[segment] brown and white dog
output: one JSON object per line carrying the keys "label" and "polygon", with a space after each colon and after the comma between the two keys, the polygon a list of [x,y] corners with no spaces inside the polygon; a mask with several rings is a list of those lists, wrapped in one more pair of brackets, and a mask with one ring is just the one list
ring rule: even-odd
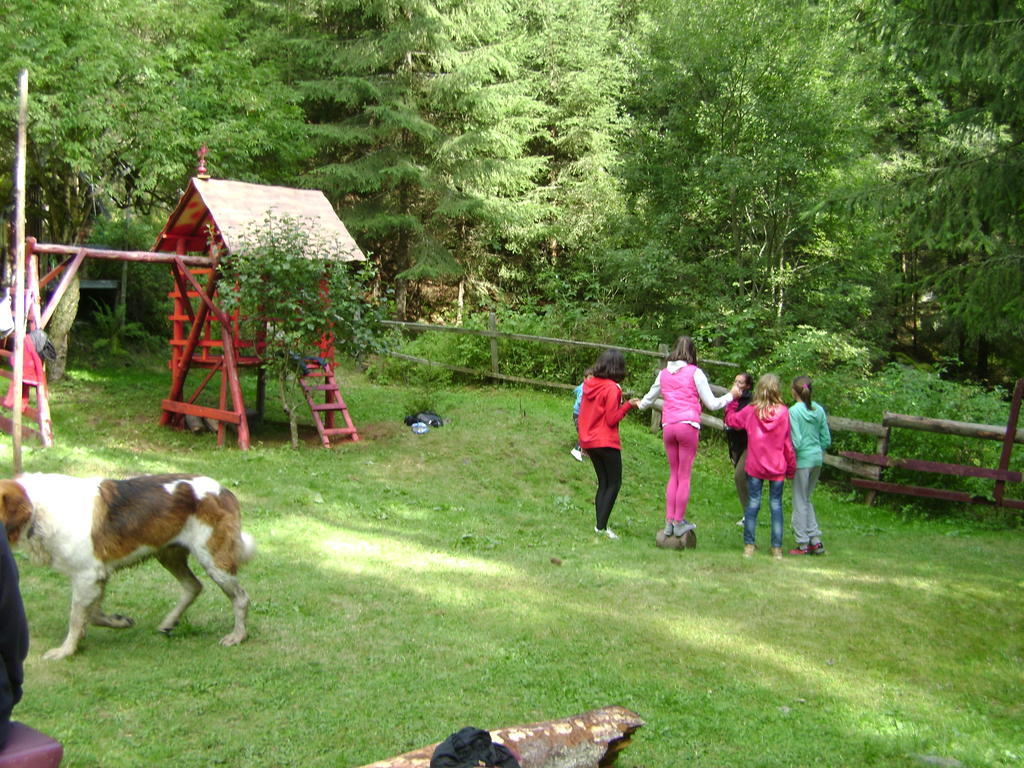
{"label": "brown and white dog", "polygon": [[68,634],[62,645],[43,654],[45,659],[59,659],[74,654],[88,624],[124,629],[135,624],[131,618],[103,613],[101,607],[106,581],[114,571],[153,556],[180,581],[182,595],[178,603],[163,619],[158,629],[168,634],[201,591],[203,586],[189,568],[187,559],[190,552],[233,603],[234,630],[220,640],[221,645],[232,646],[245,640],[249,599],[236,577],[238,566],[250,558],[255,548],[252,538],[241,531],[239,504],[234,494],[209,477],[179,474],[141,476],[125,480],[77,478],[59,474],[24,474],[12,480],[0,480],[0,516],[12,545],[22,540],[33,561],[48,564],[70,578],[72,594]]}

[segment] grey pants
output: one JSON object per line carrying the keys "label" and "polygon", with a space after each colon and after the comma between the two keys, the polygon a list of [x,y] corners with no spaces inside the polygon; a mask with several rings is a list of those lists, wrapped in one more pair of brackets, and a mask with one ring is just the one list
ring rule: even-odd
{"label": "grey pants", "polygon": [[817,467],[798,468],[792,483],[792,509],[791,522],[797,544],[801,546],[811,543],[821,543],[821,531],[818,524],[811,498],[819,478],[821,467]]}

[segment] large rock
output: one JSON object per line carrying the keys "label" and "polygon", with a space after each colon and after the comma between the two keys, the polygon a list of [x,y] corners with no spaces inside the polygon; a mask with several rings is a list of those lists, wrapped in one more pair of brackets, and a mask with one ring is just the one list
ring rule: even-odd
{"label": "large rock", "polygon": [[689,530],[681,536],[666,535],[663,529],[660,529],[656,536],[656,544],[659,548],[674,549],[691,549],[696,548],[697,542],[696,534],[694,530]]}

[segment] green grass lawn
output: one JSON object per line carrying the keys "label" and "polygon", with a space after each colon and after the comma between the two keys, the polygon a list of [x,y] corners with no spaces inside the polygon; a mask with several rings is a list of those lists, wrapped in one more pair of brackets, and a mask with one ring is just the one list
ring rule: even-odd
{"label": "green grass lawn", "polygon": [[[159,402],[169,387],[166,368],[141,366],[72,371],[52,389],[56,448],[25,447],[25,470],[113,476],[170,471],[209,473],[231,487],[242,501],[244,527],[257,538],[258,554],[240,574],[252,600],[247,643],[224,649],[216,641],[231,628],[228,602],[211,582],[170,639],[154,630],[177,596],[177,584],[155,562],[118,574],[110,582],[105,606],[137,620],[130,630],[90,629],[76,657],[44,663],[42,652],[61,643],[66,629],[68,589],[65,579],[18,557],[32,640],[25,695],[14,716],[64,742],[67,766],[360,766],[439,740],[464,725],[493,728],[556,718],[611,704],[627,706],[647,721],[618,761],[625,768],[685,766],[809,766],[1024,766],[1024,575],[1024,534],[969,521],[970,510],[954,507],[945,521],[861,505],[840,476],[814,496],[828,551],[825,557],[745,560],[725,445],[708,433],[698,455],[689,517],[698,524],[699,548],[678,553],[655,548],[667,469],[660,441],[636,415],[623,424],[624,485],[611,520],[619,542],[593,535],[593,469],[572,459],[571,397],[516,389],[462,388],[426,395],[419,389],[377,386],[348,373],[344,395],[364,440],[325,451],[311,438],[299,451],[288,448],[286,424],[255,427],[253,450],[216,449],[214,437],[159,428]],[[426,399],[450,424],[417,437],[401,421]],[[0,452],[11,467],[9,438]],[[758,536],[767,550],[767,521]]]}

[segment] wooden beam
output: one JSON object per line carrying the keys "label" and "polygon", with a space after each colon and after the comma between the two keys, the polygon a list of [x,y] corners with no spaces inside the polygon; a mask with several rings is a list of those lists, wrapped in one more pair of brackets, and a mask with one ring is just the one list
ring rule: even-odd
{"label": "wooden beam", "polygon": [[[883,419],[883,426],[906,428],[929,432],[1003,441],[1006,436],[1006,428],[1002,427],[915,416],[885,412]],[[1024,429],[1017,429],[1013,434],[1013,443],[1024,443]]]}
{"label": "wooden beam", "polygon": [[61,299],[69,287],[85,257],[85,253],[84,249],[80,249],[67,265],[67,269],[63,273],[61,280],[54,292],[51,296],[42,314],[40,322],[40,327],[45,329],[55,310]]}
{"label": "wooden beam", "polygon": [[824,464],[851,474],[875,480],[880,478],[881,471],[879,467],[864,464],[844,458],[845,452],[841,455],[823,454],[823,462]]}
{"label": "wooden beam", "polygon": [[[1017,379],[1013,396],[999,464],[999,468],[1004,471],[1008,469],[1013,447],[1013,437],[1017,429],[1022,400],[1024,396],[1024,379]],[[995,486],[994,493],[997,502],[1002,503],[1005,487],[1003,481],[998,481]]]}
{"label": "wooden beam", "polygon": [[197,405],[176,400],[164,399],[161,404],[162,409],[166,412],[176,413],[220,420],[235,424],[240,424],[240,416],[233,411]]}
{"label": "wooden beam", "polygon": [[1020,483],[1024,477],[1020,472],[979,467],[967,465],[952,464],[911,459],[901,459],[873,454],[867,454],[851,451],[844,451],[840,454],[847,458],[879,466],[963,477],[975,477]]}
{"label": "wooden beam", "polygon": [[170,264],[180,260],[189,266],[202,267],[209,267],[213,265],[213,260],[207,256],[183,255],[167,252],[127,251],[52,244],[37,243],[35,247],[36,252],[49,254],[74,256],[80,251],[84,251],[86,257],[91,258],[146,263],[157,263]]}
{"label": "wooden beam", "polygon": [[[384,320],[381,324],[390,327],[395,327],[415,332],[438,331],[498,338],[554,343],[577,347],[601,349],[618,349],[626,353],[636,354],[661,358],[663,353],[653,351],[602,343],[581,341],[551,337],[546,337],[496,331],[472,329],[455,326],[446,326],[400,321]],[[739,368],[738,364],[729,362],[706,359],[701,359],[701,364]]]}
{"label": "wooden beam", "polygon": [[975,499],[969,494],[964,492],[907,485],[856,478],[852,478],[851,482],[854,486],[896,494],[907,495],[966,503],[975,503]]}
{"label": "wooden beam", "polygon": [[827,419],[830,429],[841,431],[851,431],[856,433],[867,434],[882,439],[886,437],[886,430],[885,425],[853,419],[828,415]]}

